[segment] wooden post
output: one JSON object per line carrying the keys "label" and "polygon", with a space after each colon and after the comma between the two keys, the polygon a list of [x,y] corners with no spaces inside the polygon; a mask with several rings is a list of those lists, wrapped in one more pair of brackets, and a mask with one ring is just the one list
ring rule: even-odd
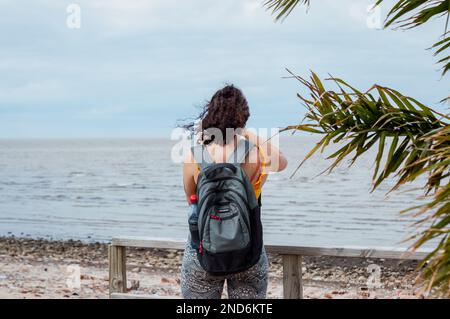
{"label": "wooden post", "polygon": [[127,293],[126,263],[126,248],[123,246],[118,246],[110,245],[108,250],[109,264],[109,289],[110,295],[113,293]]}
{"label": "wooden post", "polygon": [[283,263],[283,297],[286,299],[303,299],[302,269],[302,256],[298,255],[282,255]]}

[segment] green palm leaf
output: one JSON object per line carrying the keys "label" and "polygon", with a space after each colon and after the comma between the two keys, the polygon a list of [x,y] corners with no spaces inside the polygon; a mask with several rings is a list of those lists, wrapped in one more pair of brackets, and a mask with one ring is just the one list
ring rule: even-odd
{"label": "green palm leaf", "polygon": [[267,0],[264,4],[268,10],[272,10],[272,14],[276,14],[275,19],[276,21],[282,19],[286,18],[298,4],[303,4],[307,6],[309,6],[310,2],[310,0]]}
{"label": "green palm leaf", "polygon": [[444,249],[437,249],[428,257],[428,263],[424,264],[424,276],[430,283],[429,287],[437,287],[439,292],[446,296],[450,295],[450,277],[448,266],[450,262],[449,230],[450,220],[450,184],[448,179],[450,175],[450,130],[449,117],[438,113],[421,103],[391,88],[375,85],[363,93],[339,78],[326,79],[337,85],[338,90],[328,89],[315,73],[311,72],[309,80],[298,76],[289,71],[293,78],[297,79],[312,95],[312,99],[305,98],[298,94],[301,101],[308,111],[304,119],[308,122],[290,126],[286,128],[324,135],[321,139],[300,164],[299,167],[316,152],[321,148],[322,152],[331,142],[336,143],[346,141],[344,145],[327,157],[333,161],[326,171],[331,172],[347,157],[352,156],[350,166],[360,156],[376,145],[377,149],[373,179],[373,189],[377,188],[384,180],[393,175],[397,176],[397,182],[391,191],[408,182],[413,181],[420,176],[428,176],[423,189],[432,196],[432,200],[427,204],[414,208],[416,216],[423,215],[420,223],[430,222],[432,225],[416,236],[412,249],[416,249],[433,238],[441,238]]}

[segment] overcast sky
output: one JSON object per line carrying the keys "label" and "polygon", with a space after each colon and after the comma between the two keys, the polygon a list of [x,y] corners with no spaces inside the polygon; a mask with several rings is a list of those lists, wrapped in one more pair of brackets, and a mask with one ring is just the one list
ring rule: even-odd
{"label": "overcast sky", "polygon": [[[306,93],[294,80],[281,78],[287,75],[285,67],[305,77],[311,68],[323,78],[330,74],[343,78],[361,89],[366,89],[374,83],[391,86],[432,106],[447,95],[450,82],[449,77],[441,79],[435,60],[426,48],[432,45],[442,31],[444,22],[438,21],[421,29],[406,32],[374,29],[367,26],[366,8],[372,1],[354,0],[313,0],[308,12],[301,6],[282,23],[273,23],[273,17],[261,7],[262,0],[186,0],[182,1],[168,0],[90,0],[74,2],[81,7],[81,28],[73,29],[67,27],[67,6],[75,1],[49,0],[0,0],[0,137],[71,137],[168,136],[178,120],[195,115],[199,106],[225,83],[233,83],[243,90],[249,101],[252,114],[249,127],[277,127],[297,123],[305,112],[296,97],[297,92]],[[382,7],[382,16],[386,15],[387,7]]]}

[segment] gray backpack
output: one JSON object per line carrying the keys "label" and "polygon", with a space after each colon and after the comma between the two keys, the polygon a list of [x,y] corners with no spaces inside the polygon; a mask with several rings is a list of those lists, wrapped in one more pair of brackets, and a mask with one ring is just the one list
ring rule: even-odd
{"label": "gray backpack", "polygon": [[263,244],[262,237],[262,227],[260,217],[260,202],[256,197],[251,183],[245,171],[241,168],[241,164],[246,158],[249,151],[255,145],[242,138],[226,163],[214,163],[203,145],[197,145],[192,148],[193,155],[200,169],[197,185],[198,209],[198,236],[191,236],[199,242],[194,243],[198,250],[197,256],[202,267],[208,272],[215,275],[224,275],[244,271],[258,262],[261,254]]}

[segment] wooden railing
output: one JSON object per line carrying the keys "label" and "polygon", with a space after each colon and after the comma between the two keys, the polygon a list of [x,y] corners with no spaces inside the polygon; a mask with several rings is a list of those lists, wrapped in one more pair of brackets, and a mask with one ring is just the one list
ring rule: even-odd
{"label": "wooden railing", "polygon": [[[378,248],[374,249],[351,247],[339,248],[302,246],[282,244],[270,243],[265,246],[267,252],[282,255],[283,271],[283,297],[289,299],[303,299],[302,267],[302,256],[327,256],[353,258],[357,257],[362,258],[403,259],[418,260],[425,258],[428,253],[427,251],[410,252],[403,249]],[[182,250],[185,248],[185,240],[181,239],[165,238],[133,237],[122,237],[113,239],[109,247],[109,277],[110,297],[115,299],[128,298],[163,298],[160,296],[138,295],[127,293],[126,254],[126,247],[131,247],[165,249]]]}

